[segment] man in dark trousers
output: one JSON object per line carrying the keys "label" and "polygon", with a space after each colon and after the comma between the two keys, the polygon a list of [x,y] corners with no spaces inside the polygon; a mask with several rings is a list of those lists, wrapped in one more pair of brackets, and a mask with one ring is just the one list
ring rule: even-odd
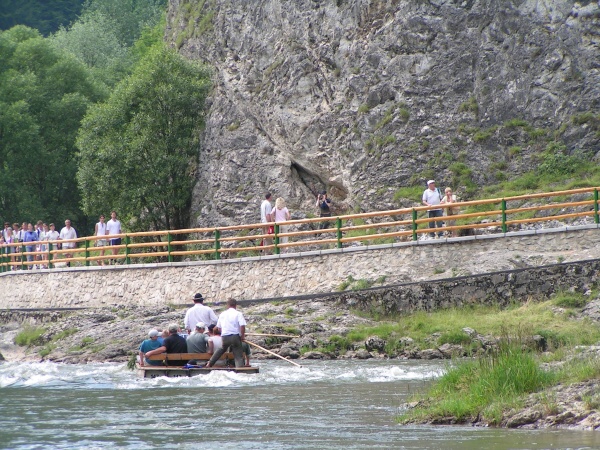
{"label": "man in dark trousers", "polygon": [[[145,354],[146,358],[155,354],[168,353],[187,353],[187,344],[185,338],[178,335],[179,327],[177,324],[171,324],[168,329],[169,331],[169,336],[165,338],[162,346],[150,351]],[[167,361],[167,365],[172,366],[182,366],[182,361]]]}
{"label": "man in dark trousers", "polygon": [[216,351],[211,358],[206,367],[212,367],[219,359],[226,350],[230,347],[234,355],[236,368],[244,366],[244,359],[242,346],[242,342],[245,338],[245,330],[246,322],[241,312],[236,311],[237,303],[235,299],[228,299],[227,302],[228,309],[220,314],[216,327],[221,329],[222,342],[223,344],[222,348]]}
{"label": "man in dark trousers", "polygon": [[[320,217],[331,217],[331,209],[330,211],[331,200],[327,196],[327,191],[323,191],[318,194],[316,205],[319,209]],[[325,229],[329,228],[330,223],[328,221],[324,221],[319,224],[319,229]]]}

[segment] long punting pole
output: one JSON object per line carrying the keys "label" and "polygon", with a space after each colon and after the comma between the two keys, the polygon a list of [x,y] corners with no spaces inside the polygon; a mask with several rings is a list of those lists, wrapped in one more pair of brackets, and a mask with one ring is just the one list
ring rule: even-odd
{"label": "long punting pole", "polygon": [[271,351],[260,346],[259,345],[247,340],[244,341],[248,343],[248,344],[258,348],[264,351],[281,359],[285,361],[298,367],[302,367],[302,366],[277,354]]}

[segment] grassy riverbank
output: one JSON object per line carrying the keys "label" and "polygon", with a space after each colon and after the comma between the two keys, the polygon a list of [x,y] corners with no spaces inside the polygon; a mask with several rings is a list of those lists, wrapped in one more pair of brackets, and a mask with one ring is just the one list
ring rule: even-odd
{"label": "grassy riverbank", "polygon": [[[358,327],[343,336],[333,336],[323,344],[322,350],[341,352],[354,348],[370,336],[378,336],[386,341],[385,353],[392,355],[403,350],[408,345],[423,349],[438,346],[446,343],[461,345],[475,354],[481,347],[481,343],[462,330],[467,327],[474,329],[479,335],[501,336],[506,335],[523,337],[537,335],[544,337],[548,351],[560,354],[564,349],[577,345],[591,345],[600,341],[600,328],[588,318],[578,316],[581,310],[595,294],[585,296],[579,293],[563,292],[556,295],[550,300],[538,301],[531,299],[524,303],[515,303],[505,308],[490,306],[474,305],[428,312],[419,311],[409,315],[394,317],[375,317],[379,325]],[[410,337],[414,342],[407,344],[403,337]]]}
{"label": "grassy riverbank", "polygon": [[[473,360],[456,361],[441,378],[437,380],[425,395],[415,399],[415,407],[404,412],[398,419],[400,423],[455,423],[480,422],[492,425],[501,425],[507,412],[524,408],[526,400],[531,393],[539,393],[539,407],[544,416],[556,413],[558,409],[558,402],[553,395],[544,393],[545,389],[562,384],[568,384],[600,378],[600,362],[597,357],[572,358],[554,366],[542,367],[543,358],[516,342],[503,341],[495,353]],[[599,396],[583,399],[592,407],[597,408]]]}
{"label": "grassy riverbank", "polygon": [[[360,339],[377,334],[387,341],[387,348],[393,346],[397,336],[410,336],[419,348],[434,348],[445,343],[459,344],[471,349],[476,358],[458,358],[448,364],[447,373],[434,382],[427,394],[414,398],[413,407],[404,412],[398,419],[401,423],[455,423],[478,422],[500,426],[507,412],[522,409],[529,394],[538,392],[540,409],[543,415],[549,415],[558,408],[556,399],[551,395],[545,395],[546,390],[558,385],[600,379],[600,361],[595,354],[586,357],[578,347],[600,343],[600,328],[597,323],[582,315],[581,311],[590,297],[574,293],[562,293],[549,300],[539,302],[531,301],[504,309],[480,306],[457,308],[429,313],[420,312],[388,322],[375,328],[366,328],[350,333],[345,339]],[[496,344],[484,350],[471,336],[461,330],[466,327],[474,329],[479,336],[486,336],[489,340],[496,339]],[[533,335],[544,336],[544,352],[537,351],[531,344]],[[582,400],[592,406],[600,403],[599,394]]]}

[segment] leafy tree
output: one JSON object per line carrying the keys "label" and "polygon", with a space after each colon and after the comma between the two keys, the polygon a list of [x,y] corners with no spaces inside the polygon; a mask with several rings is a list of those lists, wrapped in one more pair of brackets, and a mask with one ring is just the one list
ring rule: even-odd
{"label": "leafy tree", "polygon": [[65,49],[76,56],[83,62],[90,67],[97,67],[104,68],[113,66],[117,60],[124,58],[126,54],[126,50],[116,35],[114,22],[99,12],[94,12],[85,14],[68,28],[62,27],[53,37],[54,42],[60,47]]}
{"label": "leafy tree", "polygon": [[89,105],[105,97],[105,90],[92,79],[86,67],[71,56],[55,48],[35,30],[21,25],[0,33],[0,212],[1,220],[17,221],[43,219],[56,221],[69,217],[80,226],[84,222],[76,180],[75,138],[81,121]]}
{"label": "leafy tree", "polygon": [[207,69],[196,63],[185,59],[161,43],[152,48],[136,67],[132,75],[120,82],[106,102],[91,107],[82,124],[77,141],[80,157],[78,180],[83,196],[83,206],[86,213],[93,215],[115,208],[133,230],[184,228],[189,224],[189,212],[198,158],[198,137],[204,122],[204,102],[210,88],[210,75]]}
{"label": "leafy tree", "polygon": [[82,9],[84,0],[30,0],[26,1],[18,0],[0,0],[0,30],[7,30],[17,25],[24,25],[36,29],[41,33],[46,36],[56,31],[62,25],[67,25],[77,18]]}
{"label": "leafy tree", "polygon": [[99,13],[111,20],[114,25],[113,29],[120,43],[125,46],[130,47],[138,38],[144,28],[156,25],[165,11],[167,2],[166,0],[89,0],[85,7],[85,14]]}

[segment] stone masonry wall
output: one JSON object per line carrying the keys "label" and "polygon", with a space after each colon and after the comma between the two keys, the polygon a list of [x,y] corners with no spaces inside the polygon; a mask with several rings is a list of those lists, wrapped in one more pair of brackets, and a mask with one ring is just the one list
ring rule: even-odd
{"label": "stone masonry wall", "polygon": [[[404,304],[423,307],[444,306],[446,302],[485,300],[490,292],[503,299],[531,291],[521,287],[518,269],[534,268],[558,263],[600,259],[600,235],[597,224],[585,226],[491,235],[480,235],[460,238],[399,243],[391,245],[354,247],[256,258],[164,264],[70,268],[36,271],[18,271],[0,275],[0,309],[86,307],[98,307],[122,305],[140,305],[189,304],[194,293],[201,292],[209,302],[220,302],[232,297],[242,300],[250,300],[335,292],[349,278],[387,285],[395,285],[426,280],[445,280],[427,288],[416,285],[402,294],[384,293],[381,298],[388,298],[385,308],[404,309]],[[516,275],[492,275],[485,283],[460,282],[458,277],[517,269]],[[545,268],[540,274],[556,276],[555,269]],[[450,295],[449,286],[462,285]],[[548,292],[543,283],[539,290]],[[494,284],[505,286],[491,289]],[[374,291],[364,291],[367,297]]]}

